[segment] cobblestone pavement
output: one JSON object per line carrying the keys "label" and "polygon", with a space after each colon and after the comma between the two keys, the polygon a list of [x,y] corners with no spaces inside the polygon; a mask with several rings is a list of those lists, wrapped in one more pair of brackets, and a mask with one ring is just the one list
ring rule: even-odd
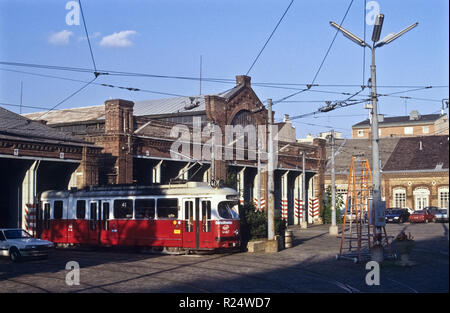
{"label": "cobblestone pavement", "polygon": [[[209,292],[255,293],[268,292],[282,293],[325,292],[338,293],[359,292],[449,292],[449,242],[448,223],[413,224],[387,225],[388,234],[394,236],[404,229],[415,237],[416,245],[411,257],[416,264],[409,267],[400,266],[392,260],[385,261],[381,266],[380,286],[367,286],[365,278],[369,270],[365,269],[366,262],[354,263],[348,260],[336,260],[340,239],[329,235],[327,225],[312,226],[305,230],[294,227],[294,247],[273,254],[255,253],[247,253],[200,255],[158,255],[107,249],[92,251],[77,249],[58,249],[46,260],[28,260],[15,264],[11,263],[5,258],[0,259],[0,292],[176,292],[204,293]],[[70,261],[77,261],[80,266],[80,284],[71,286],[66,285],[66,264]]]}

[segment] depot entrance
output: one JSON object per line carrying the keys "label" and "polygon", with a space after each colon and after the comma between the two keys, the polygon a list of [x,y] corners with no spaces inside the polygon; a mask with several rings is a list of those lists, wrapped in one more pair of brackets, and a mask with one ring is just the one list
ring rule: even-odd
{"label": "depot entrance", "polygon": [[16,227],[20,224],[21,218],[21,210],[19,210],[21,202],[21,192],[23,179],[27,171],[33,162],[32,160],[25,160],[1,158],[0,161],[0,171],[1,175],[0,180],[0,228]]}
{"label": "depot entrance", "polygon": [[[72,174],[78,166],[80,162],[42,161],[30,159],[10,158],[0,158],[0,228],[11,228],[22,227],[23,217],[23,209],[27,201],[24,195],[32,189],[31,201],[34,197],[34,193],[38,194],[43,191],[53,189],[61,190],[68,189],[69,182]],[[31,173],[35,170],[35,174]]]}

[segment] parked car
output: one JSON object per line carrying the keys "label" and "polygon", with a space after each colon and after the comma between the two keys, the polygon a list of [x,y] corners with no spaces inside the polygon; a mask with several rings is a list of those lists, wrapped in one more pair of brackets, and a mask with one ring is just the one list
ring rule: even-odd
{"label": "parked car", "polygon": [[[430,212],[428,213],[435,215],[441,213],[439,212],[440,208],[433,206],[429,206],[424,208]],[[434,221],[436,221],[435,219]]]}
{"label": "parked car", "polygon": [[438,212],[434,214],[436,219],[436,221],[443,222],[447,222],[449,221],[448,216],[448,209],[444,209],[446,208],[442,209],[438,209],[440,210]]}
{"label": "parked car", "polygon": [[407,209],[397,208],[390,208],[386,210],[385,219],[386,223],[391,222],[399,223],[403,223],[409,220],[409,218],[410,214]]}
{"label": "parked car", "polygon": [[19,261],[23,257],[27,257],[48,256],[49,252],[54,248],[54,244],[49,241],[34,238],[28,233],[22,229],[0,229],[0,255],[5,256],[9,256],[10,260],[14,262]]}
{"label": "parked car", "polygon": [[422,222],[423,222],[427,223],[431,221],[434,222],[436,221],[436,218],[434,214],[430,213],[431,212],[427,209],[422,209],[424,210],[417,210],[412,214],[410,215],[409,219],[411,223]]}

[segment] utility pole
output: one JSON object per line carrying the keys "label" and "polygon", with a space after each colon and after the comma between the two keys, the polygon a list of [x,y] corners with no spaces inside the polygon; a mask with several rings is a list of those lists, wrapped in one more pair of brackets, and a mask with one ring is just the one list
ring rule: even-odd
{"label": "utility pole", "polygon": [[384,19],[384,14],[377,14],[372,35],[372,45],[367,43],[362,39],[342,27],[334,22],[330,22],[331,26],[342,32],[345,37],[362,47],[367,47],[371,49],[371,107],[366,107],[372,110],[371,136],[372,152],[372,182],[373,186],[372,207],[375,214],[372,222],[375,227],[375,245],[371,248],[375,248],[378,260],[382,261],[383,257],[382,236],[382,229],[385,225],[385,207],[381,200],[381,178],[380,167],[379,146],[377,101],[376,80],[375,50],[390,43],[418,25],[417,22],[396,33],[390,34],[380,40],[380,36]]}
{"label": "utility pole", "polygon": [[273,137],[272,128],[273,124],[272,111],[272,99],[268,99],[268,199],[267,203],[268,207],[268,240],[274,240],[275,236],[274,213],[274,163],[273,154],[274,150],[273,143]]}
{"label": "utility pole", "polygon": [[338,228],[336,224],[336,198],[335,177],[335,153],[334,148],[335,142],[334,129],[333,131],[332,129],[330,138],[331,152],[331,197],[332,195],[331,202],[331,215],[332,223],[329,229],[329,234],[332,235],[338,235]]}
{"label": "utility pole", "polygon": [[300,225],[301,225],[301,228],[306,229],[308,224],[307,220],[308,218],[308,211],[306,186],[306,167],[305,163],[306,159],[305,155],[305,151],[302,151],[302,197],[303,209],[302,207],[303,213],[303,220]]}
{"label": "utility pole", "polygon": [[211,123],[212,128],[211,151],[211,177],[210,181],[213,182],[215,178],[215,124],[213,123]]}
{"label": "utility pole", "polygon": [[256,188],[257,193],[256,198],[257,196],[257,208],[259,211],[263,211],[261,209],[261,140],[260,135],[261,134],[257,133],[257,154],[258,152],[257,159],[257,180],[256,185],[257,183],[257,190]]}

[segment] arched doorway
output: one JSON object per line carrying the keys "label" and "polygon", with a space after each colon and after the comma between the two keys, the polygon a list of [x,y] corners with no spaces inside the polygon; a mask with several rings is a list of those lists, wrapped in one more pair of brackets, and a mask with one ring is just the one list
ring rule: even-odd
{"label": "arched doorway", "polygon": [[430,192],[428,188],[424,187],[419,187],[414,189],[413,193],[414,197],[414,209],[417,210],[421,210],[428,206],[429,206],[429,200]]}

